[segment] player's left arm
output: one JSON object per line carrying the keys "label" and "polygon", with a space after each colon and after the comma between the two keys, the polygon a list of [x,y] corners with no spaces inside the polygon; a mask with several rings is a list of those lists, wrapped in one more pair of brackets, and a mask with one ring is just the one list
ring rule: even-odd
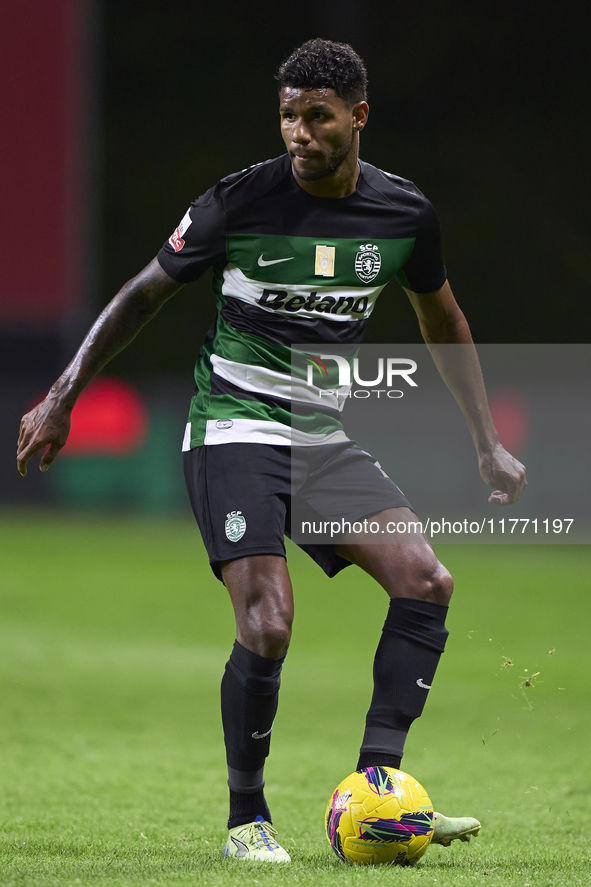
{"label": "player's left arm", "polygon": [[[479,361],[468,324],[452,293],[447,280],[438,291],[421,294],[405,289],[418,318],[422,334],[442,378],[456,399],[465,417],[477,451],[480,474],[486,483],[493,487],[494,491],[489,498],[489,502],[499,505],[511,504],[519,499],[526,484],[525,467],[502,447],[499,441],[490,411]],[[453,348],[445,347],[450,345],[461,346]]]}

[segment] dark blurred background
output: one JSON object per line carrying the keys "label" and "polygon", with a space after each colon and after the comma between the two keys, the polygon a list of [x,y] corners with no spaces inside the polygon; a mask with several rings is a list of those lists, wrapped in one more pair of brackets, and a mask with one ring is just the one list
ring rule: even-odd
{"label": "dark blurred background", "polygon": [[[146,264],[176,227],[191,200],[228,173],[281,153],[274,70],[294,46],[315,35],[350,42],[366,61],[370,83],[371,119],[362,139],[362,158],[416,182],[439,210],[449,277],[478,343],[589,342],[589,181],[590,9],[589,4],[498,0],[494,3],[452,2],[266,2],[166,3],[161,0],[2,0],[0,43],[0,97],[3,124],[0,314],[0,361],[3,415],[0,445],[0,496],[9,500],[59,496],[51,484],[63,490],[67,471],[87,478],[101,460],[112,480],[98,467],[94,503],[117,504],[121,475],[153,446],[139,490],[154,473],[162,448],[177,447],[192,386],[192,363],[214,313],[209,277],[185,288],[127,350],[112,362],[107,374],[129,385],[148,413],[125,445],[115,437],[93,453],[97,409],[89,406],[90,426],[45,479],[35,471],[23,482],[12,466],[19,417],[63,369],[92,319],[126,280]],[[418,324],[401,289],[391,283],[381,295],[366,341],[417,342]],[[163,494],[161,506],[179,501],[176,493]]]}

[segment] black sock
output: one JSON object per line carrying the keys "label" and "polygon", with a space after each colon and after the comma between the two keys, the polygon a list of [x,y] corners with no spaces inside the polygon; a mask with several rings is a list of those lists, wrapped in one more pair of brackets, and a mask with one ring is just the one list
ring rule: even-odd
{"label": "black sock", "polygon": [[228,828],[230,829],[240,825],[246,824],[254,821],[257,816],[262,816],[267,822],[272,823],[271,816],[264,794],[263,790],[251,793],[238,792],[230,789],[230,810],[228,822]]}
{"label": "black sock", "polygon": [[400,769],[401,760],[401,756],[390,754],[375,752],[361,752],[356,769],[359,771],[371,767],[379,767],[377,766],[390,767],[396,769]]}
{"label": "black sock", "polygon": [[263,792],[264,781],[263,774],[265,760],[269,752],[272,727],[277,708],[281,669],[285,656],[275,659],[263,657],[247,649],[236,641],[222,679],[221,692],[222,716],[226,749],[231,799],[230,810],[230,827],[250,821],[260,814],[270,822],[270,816]]}
{"label": "black sock", "polygon": [[374,661],[374,692],[366,720],[366,725],[358,768],[375,765],[395,766],[377,758],[384,755],[398,761],[399,768],[408,731],[412,723],[422,712],[448,633],[444,626],[448,607],[437,604],[408,598],[392,598]]}

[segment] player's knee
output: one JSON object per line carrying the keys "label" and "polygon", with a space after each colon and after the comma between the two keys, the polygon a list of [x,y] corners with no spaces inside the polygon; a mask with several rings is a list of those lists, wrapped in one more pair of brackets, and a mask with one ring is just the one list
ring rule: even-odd
{"label": "player's knee", "polygon": [[269,658],[278,658],[287,652],[291,638],[292,620],[289,615],[281,612],[271,612],[257,607],[250,609],[245,623],[239,626],[239,635],[247,647],[262,656]]}
{"label": "player's knee", "polygon": [[262,655],[271,658],[277,658],[285,654],[288,650],[291,638],[291,625],[286,622],[276,622],[265,627],[259,635],[259,642],[265,651]]}
{"label": "player's knee", "polygon": [[415,569],[407,579],[405,593],[401,595],[446,606],[449,604],[453,590],[453,578],[447,569],[436,560],[434,564],[423,565],[422,569]]}
{"label": "player's knee", "polygon": [[446,606],[449,604],[453,591],[454,583],[453,578],[447,569],[439,562],[430,580],[430,599],[434,602]]}
{"label": "player's knee", "polygon": [[443,564],[439,564],[436,583],[436,592],[438,599],[437,603],[447,606],[449,604],[454,588],[454,582],[453,577],[449,571],[444,568]]}

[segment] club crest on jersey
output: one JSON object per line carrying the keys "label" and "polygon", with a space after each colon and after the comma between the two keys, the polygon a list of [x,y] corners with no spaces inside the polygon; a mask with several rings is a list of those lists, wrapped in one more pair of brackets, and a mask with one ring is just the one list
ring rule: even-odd
{"label": "club crest on jersey", "polygon": [[366,283],[373,281],[379,274],[381,267],[381,256],[378,250],[378,246],[370,243],[360,246],[355,258],[355,271],[360,280]]}
{"label": "club crest on jersey", "polygon": [[317,245],[315,257],[315,276],[334,277],[335,271],[335,254],[336,248],[333,246]]}
{"label": "club crest on jersey", "polygon": [[246,521],[241,511],[232,511],[227,514],[225,524],[225,533],[230,542],[237,542],[244,536],[246,529]]}

